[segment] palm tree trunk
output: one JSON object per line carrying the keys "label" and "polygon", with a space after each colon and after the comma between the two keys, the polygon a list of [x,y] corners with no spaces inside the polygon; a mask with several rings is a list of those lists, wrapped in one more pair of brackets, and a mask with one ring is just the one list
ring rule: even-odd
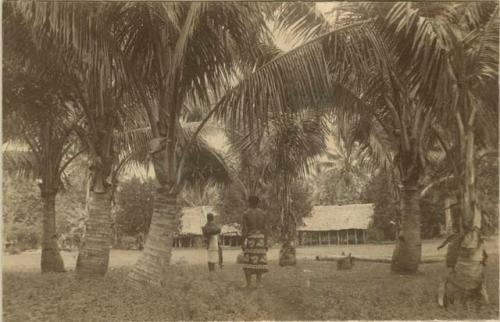
{"label": "palm tree trunk", "polygon": [[170,262],[172,251],[174,234],[179,224],[178,216],[179,208],[177,204],[177,194],[168,194],[160,189],[155,193],[153,214],[149,230],[143,250],[137,262],[128,277],[131,282],[136,285],[148,284],[157,286],[161,286],[166,268]]}
{"label": "palm tree trunk", "polygon": [[43,208],[43,221],[41,267],[42,273],[55,272],[65,272],[63,260],[60,254],[57,242],[56,225],[55,199],[56,193],[54,192],[46,193],[42,192]]}
{"label": "palm tree trunk", "polygon": [[475,162],[474,130],[472,126],[468,128],[468,129],[462,141],[464,144],[464,148],[465,158],[463,183],[464,191],[464,195],[462,200],[463,204],[463,212],[464,218],[463,220],[466,230],[475,226],[479,228],[481,227],[481,217],[477,206],[477,202],[475,176]]}
{"label": "palm tree trunk", "polygon": [[419,205],[420,197],[420,192],[415,182],[413,185],[409,184],[404,185],[401,189],[401,216],[402,214],[401,228],[395,249],[393,253],[391,268],[393,272],[405,274],[413,274],[417,272],[421,258],[421,240],[420,209]]}
{"label": "palm tree trunk", "polygon": [[283,243],[280,251],[279,258],[279,266],[291,266],[296,265],[296,256],[295,241],[296,229],[295,220],[291,211],[290,202],[290,183],[285,175],[282,198],[283,206],[282,222],[283,236]]}
{"label": "palm tree trunk", "polygon": [[112,239],[112,224],[110,216],[111,210],[111,194],[109,190],[103,193],[98,193],[91,191],[88,206],[88,220],[86,224],[86,231],[79,252],[76,267],[77,274],[100,275],[104,275],[108,267],[110,251]]}

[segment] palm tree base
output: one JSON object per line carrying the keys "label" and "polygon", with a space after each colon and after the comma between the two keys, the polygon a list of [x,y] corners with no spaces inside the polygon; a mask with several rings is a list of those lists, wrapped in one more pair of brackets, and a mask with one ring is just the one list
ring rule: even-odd
{"label": "palm tree base", "polygon": [[296,251],[295,247],[288,245],[283,245],[281,249],[280,250],[279,261],[279,265],[283,267],[284,266],[295,266],[296,264]]}
{"label": "palm tree base", "polygon": [[418,270],[419,265],[421,258],[421,245],[415,244],[411,244],[403,240],[399,239],[395,249],[393,253],[391,267],[391,271],[395,273],[402,274],[416,274]]}
{"label": "palm tree base", "polygon": [[92,192],[89,201],[89,218],[86,224],[86,232],[77,258],[76,271],[78,274],[91,275],[104,275],[108,267],[112,236],[111,221],[110,217],[111,209],[111,197],[109,192],[104,194]]}
{"label": "palm tree base", "polygon": [[166,270],[170,262],[173,242],[174,234],[179,224],[178,216],[177,215],[180,209],[177,205],[176,194],[170,195],[160,191],[156,191],[155,196],[153,214],[144,249],[134,267],[128,276],[128,279],[132,286],[139,287],[143,285],[147,285],[161,287]]}
{"label": "palm tree base", "polygon": [[45,248],[45,247],[42,248],[41,263],[41,273],[47,273],[54,272],[59,273],[66,272],[63,260],[59,252],[56,247],[58,245],[52,245],[52,247]]}

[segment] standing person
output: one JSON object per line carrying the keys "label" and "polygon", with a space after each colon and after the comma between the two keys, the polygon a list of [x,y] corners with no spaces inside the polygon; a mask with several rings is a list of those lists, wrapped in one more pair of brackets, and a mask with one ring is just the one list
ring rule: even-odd
{"label": "standing person", "polygon": [[245,274],[246,283],[246,287],[251,287],[251,276],[256,274],[256,284],[258,288],[262,287],[261,280],[262,274],[268,272],[267,263],[267,248],[268,234],[267,219],[263,211],[257,207],[259,203],[259,199],[255,196],[251,196],[248,200],[249,208],[243,213],[242,224],[243,269]]}
{"label": "standing person", "polygon": [[220,227],[214,222],[214,215],[211,213],[207,213],[207,223],[202,229],[203,234],[206,242],[207,250],[207,255],[209,272],[214,272],[216,263],[219,261],[219,235],[221,231]]}

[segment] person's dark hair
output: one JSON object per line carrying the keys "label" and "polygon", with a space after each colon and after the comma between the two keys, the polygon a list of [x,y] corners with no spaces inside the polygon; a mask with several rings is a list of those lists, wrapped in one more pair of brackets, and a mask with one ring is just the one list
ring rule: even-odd
{"label": "person's dark hair", "polygon": [[207,216],[207,221],[211,222],[212,221],[214,220],[214,215],[212,213],[208,213]]}
{"label": "person's dark hair", "polygon": [[250,196],[248,200],[248,203],[251,208],[256,208],[259,203],[259,198],[256,196]]}

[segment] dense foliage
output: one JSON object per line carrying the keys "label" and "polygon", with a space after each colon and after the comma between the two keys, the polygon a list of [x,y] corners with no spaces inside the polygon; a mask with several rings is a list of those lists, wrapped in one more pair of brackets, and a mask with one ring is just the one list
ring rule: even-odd
{"label": "dense foliage", "polygon": [[[16,177],[4,172],[3,181],[3,208],[4,230],[4,242],[8,242],[15,241],[17,246],[22,250],[36,248],[40,247],[42,232],[41,228],[42,218],[42,203],[38,186],[34,181]],[[77,247],[84,232],[85,214],[85,195],[83,187],[79,184],[75,183],[70,187],[68,187],[57,196],[56,218],[57,226],[57,236],[61,247],[66,248]]]}
{"label": "dense foliage", "polygon": [[146,234],[150,223],[153,210],[153,194],[155,187],[154,181],[150,179],[144,181],[137,178],[133,178],[122,182],[116,195],[116,199],[115,222],[118,236],[126,235],[130,236],[134,236],[140,233]]}
{"label": "dense foliage", "polygon": [[[380,170],[368,183],[365,187],[362,198],[364,202],[375,204],[373,223],[368,232],[371,240],[383,241],[384,240],[394,240],[401,222],[401,216],[399,200],[394,192],[393,185],[388,174]],[[421,198],[420,203],[421,225],[422,238],[435,238],[441,234],[441,228],[444,224],[444,201],[434,196]]]}

